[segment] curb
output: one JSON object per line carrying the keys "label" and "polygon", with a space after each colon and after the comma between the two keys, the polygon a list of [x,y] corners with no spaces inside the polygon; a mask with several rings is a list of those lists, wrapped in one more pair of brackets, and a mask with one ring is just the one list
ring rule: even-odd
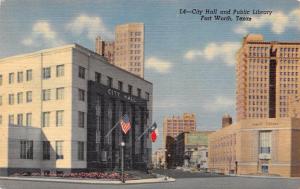
{"label": "curb", "polygon": [[166,178],[145,179],[135,180],[129,180],[124,183],[120,182],[122,181],[114,180],[95,180],[71,179],[45,178],[33,178],[13,177],[0,177],[0,180],[6,180],[25,181],[44,182],[57,182],[61,183],[84,184],[96,184],[111,185],[115,185],[134,184],[139,184],[158,183],[164,183],[173,182],[177,181],[173,178],[167,177],[167,180],[164,179]]}
{"label": "curb", "polygon": [[292,179],[290,180],[296,179],[300,179],[300,177],[292,177],[276,176],[267,176],[251,175],[228,175],[234,177],[238,177],[253,178],[259,178],[274,179]]}

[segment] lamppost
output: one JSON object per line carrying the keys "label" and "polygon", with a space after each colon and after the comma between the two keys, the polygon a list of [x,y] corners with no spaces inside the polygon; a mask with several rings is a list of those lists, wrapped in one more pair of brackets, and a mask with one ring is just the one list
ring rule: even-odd
{"label": "lamppost", "polygon": [[125,142],[122,141],[120,144],[121,148],[121,179],[122,183],[125,183],[124,170],[124,150]]}

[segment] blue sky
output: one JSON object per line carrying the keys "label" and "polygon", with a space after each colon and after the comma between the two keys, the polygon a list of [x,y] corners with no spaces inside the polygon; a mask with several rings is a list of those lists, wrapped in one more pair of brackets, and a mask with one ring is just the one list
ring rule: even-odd
{"label": "blue sky", "polygon": [[[26,0],[0,0],[0,57],[8,56],[75,42],[94,50],[94,39],[98,34],[110,40],[114,35],[114,25],[130,22],[143,22],[145,26],[145,57],[146,63],[145,78],[154,83],[154,109],[153,118],[158,124],[162,133],[162,121],[164,116],[189,112],[195,112],[197,116],[197,129],[202,130],[214,130],[220,128],[221,118],[224,113],[228,113],[235,117],[235,67],[234,54],[241,44],[242,38],[248,33],[260,33],[264,35],[266,40],[300,41],[300,2],[296,0],[210,0],[187,0],[183,1],[175,0],[97,0],[54,0],[50,1]],[[262,16],[252,15],[254,20],[246,24],[242,22],[202,22],[199,15],[179,15],[179,8],[194,9],[216,8],[220,9],[248,9],[273,10],[272,16]],[[155,148],[160,147],[161,140],[154,144]]]}

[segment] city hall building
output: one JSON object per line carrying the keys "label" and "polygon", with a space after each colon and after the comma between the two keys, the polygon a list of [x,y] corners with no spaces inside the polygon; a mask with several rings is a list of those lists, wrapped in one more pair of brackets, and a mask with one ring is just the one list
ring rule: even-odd
{"label": "city hall building", "polygon": [[[73,44],[55,48],[42,50],[37,52],[0,59],[0,175],[7,175],[19,172],[67,172],[89,170],[96,170],[101,171],[120,167],[120,142],[125,140],[125,168],[132,169],[144,168],[151,160],[151,142],[147,136],[137,139],[152,122],[152,83],[113,65],[107,62],[107,59],[77,44]],[[127,135],[123,134],[119,126],[110,133],[110,129],[114,127],[125,113],[130,117],[131,129]]]}

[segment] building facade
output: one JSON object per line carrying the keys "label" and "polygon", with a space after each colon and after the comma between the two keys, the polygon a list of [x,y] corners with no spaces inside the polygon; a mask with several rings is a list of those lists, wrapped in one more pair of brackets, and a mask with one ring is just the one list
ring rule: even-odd
{"label": "building facade", "polygon": [[159,168],[157,169],[164,168],[165,168],[165,154],[166,150],[164,148],[160,148],[158,149],[153,153],[152,157],[152,161],[154,168]]}
{"label": "building facade", "polygon": [[300,42],[291,42],[265,41],[262,35],[249,34],[244,38],[242,46],[237,53],[236,76],[237,81],[236,102],[237,120],[252,118],[281,118],[288,117],[289,110],[288,107],[289,98],[299,97],[300,67]]}
{"label": "building facade", "polygon": [[209,169],[228,174],[226,173],[265,175],[277,175],[291,177],[300,177],[300,151],[298,147],[300,143],[300,118],[267,118],[265,119],[245,119],[233,125],[228,126],[217,131],[209,136]]}
{"label": "building facade", "polygon": [[193,167],[203,169],[207,169],[208,167],[207,163],[208,161],[208,138],[209,134],[213,133],[213,131],[195,131],[191,132],[184,132],[180,134],[176,137],[175,144],[175,157],[174,164],[177,166]]}
{"label": "building facade", "polygon": [[111,42],[107,41],[104,41],[99,37],[96,38],[96,52],[101,55],[107,58],[109,62],[138,76],[144,78],[144,23],[127,23],[129,24],[117,25],[115,29],[115,41]]}
{"label": "building facade", "polygon": [[[51,49],[0,59],[0,144],[1,148],[0,161],[1,174],[5,175],[20,171],[48,171],[52,172],[59,171],[74,171],[92,169],[101,170],[118,168],[120,163],[120,150],[119,143],[125,140],[125,168],[132,168],[145,167],[147,163],[151,162],[151,143],[148,137],[142,137],[140,141],[135,139],[152,123],[152,84],[136,76],[109,63],[101,56],[77,44],[73,44]],[[108,131],[115,125],[124,114],[129,115],[132,128],[126,136],[121,133],[120,126],[107,135]]]}

